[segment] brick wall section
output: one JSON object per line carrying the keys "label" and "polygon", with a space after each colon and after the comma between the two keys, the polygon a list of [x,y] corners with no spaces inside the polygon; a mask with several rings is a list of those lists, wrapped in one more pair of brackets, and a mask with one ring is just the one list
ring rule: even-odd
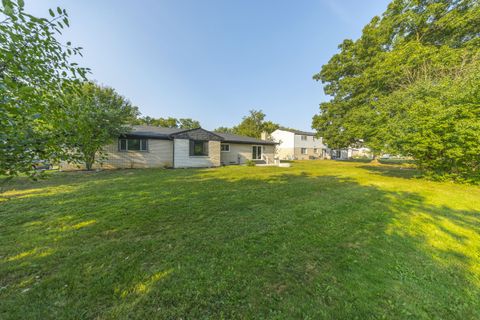
{"label": "brick wall section", "polygon": [[209,155],[211,159],[213,166],[215,166],[216,167],[221,165],[221,159],[220,148],[221,142],[219,141],[209,141]]}

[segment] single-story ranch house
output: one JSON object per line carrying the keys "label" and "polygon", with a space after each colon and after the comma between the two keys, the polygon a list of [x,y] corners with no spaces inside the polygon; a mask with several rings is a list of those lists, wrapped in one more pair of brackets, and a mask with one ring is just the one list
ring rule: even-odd
{"label": "single-story ranch house", "polygon": [[[106,146],[104,150],[107,158],[102,164],[95,164],[94,168],[114,169],[119,168],[144,168],[167,167],[177,168],[200,167],[214,167],[223,165],[242,164],[250,160],[260,163],[269,164],[274,162],[275,142],[237,135],[213,132],[200,128],[187,130],[175,128],[166,128],[151,126],[132,126],[132,130],[127,134],[118,138],[114,143]],[[74,164],[63,163],[59,166],[63,170],[72,170],[85,168]]]}

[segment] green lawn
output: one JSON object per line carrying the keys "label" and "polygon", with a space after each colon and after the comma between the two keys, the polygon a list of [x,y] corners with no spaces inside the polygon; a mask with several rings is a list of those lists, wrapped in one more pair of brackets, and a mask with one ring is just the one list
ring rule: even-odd
{"label": "green lawn", "polygon": [[71,173],[55,174],[47,181],[33,182],[23,179],[11,182],[0,196],[0,319],[94,318],[103,319],[198,318],[355,319],[480,319],[480,187],[427,181],[415,178],[416,171],[392,165],[378,165],[356,162],[311,161],[294,163],[292,168],[234,166],[214,169],[162,170],[132,170],[91,173]]}

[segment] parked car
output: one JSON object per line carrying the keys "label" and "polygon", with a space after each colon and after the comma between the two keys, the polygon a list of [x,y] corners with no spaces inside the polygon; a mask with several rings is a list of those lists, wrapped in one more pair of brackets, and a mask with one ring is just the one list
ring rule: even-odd
{"label": "parked car", "polygon": [[52,165],[46,160],[38,160],[33,166],[35,170],[40,170],[38,171],[44,170],[48,170],[52,169]]}

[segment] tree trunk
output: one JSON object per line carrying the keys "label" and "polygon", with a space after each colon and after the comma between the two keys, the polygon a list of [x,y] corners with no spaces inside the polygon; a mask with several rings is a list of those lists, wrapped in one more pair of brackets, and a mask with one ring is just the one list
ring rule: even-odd
{"label": "tree trunk", "polygon": [[95,160],[95,156],[94,154],[92,155],[86,155],[85,158],[85,163],[86,169],[87,171],[91,171]]}

